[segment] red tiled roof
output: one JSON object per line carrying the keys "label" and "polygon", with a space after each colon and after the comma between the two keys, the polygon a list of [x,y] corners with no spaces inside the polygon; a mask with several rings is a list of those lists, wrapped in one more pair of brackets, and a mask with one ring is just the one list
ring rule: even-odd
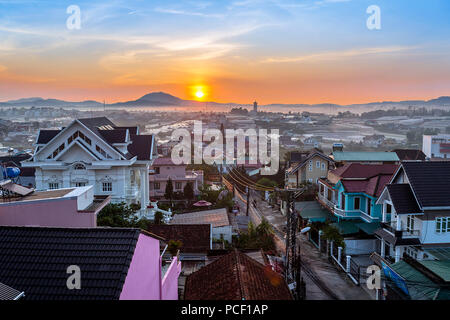
{"label": "red tiled roof", "polygon": [[198,224],[186,225],[181,224],[177,225],[149,225],[147,229],[150,232],[164,238],[168,241],[173,240],[177,240],[182,242],[182,246],[180,249],[181,253],[206,253],[210,250],[211,228],[209,224]]}
{"label": "red tiled roof", "polygon": [[378,197],[382,192],[384,188],[389,182],[392,176],[393,175],[378,175],[371,178],[362,180],[348,180],[342,179],[341,182],[345,188],[346,192],[353,193],[361,192],[370,195]]}
{"label": "red tiled roof", "polygon": [[281,275],[271,270],[271,266],[264,266],[241,252],[235,250],[230,253],[220,258],[188,276],[186,280],[185,291],[185,300],[293,300],[290,291]]}
{"label": "red tiled roof", "polygon": [[392,175],[398,169],[399,165],[393,164],[372,164],[350,163],[346,163],[346,164],[331,171],[334,174],[342,178],[370,178],[381,174]]}

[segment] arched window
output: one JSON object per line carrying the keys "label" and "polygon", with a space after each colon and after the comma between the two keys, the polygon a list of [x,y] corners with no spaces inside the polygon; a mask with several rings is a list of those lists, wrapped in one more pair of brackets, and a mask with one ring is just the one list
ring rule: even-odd
{"label": "arched window", "polygon": [[73,168],[75,169],[73,170],[86,170],[86,166],[84,164],[78,163],[76,164],[75,164]]}

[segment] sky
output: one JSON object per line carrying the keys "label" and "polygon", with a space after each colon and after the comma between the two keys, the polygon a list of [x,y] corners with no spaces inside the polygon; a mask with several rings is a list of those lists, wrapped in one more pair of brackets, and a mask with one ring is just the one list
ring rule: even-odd
{"label": "sky", "polygon": [[[163,91],[181,98],[220,102],[249,103],[256,99],[260,104],[283,103],[332,103],[345,104],[422,99],[429,99],[450,94],[450,1],[446,0],[225,0],[119,0],[97,1],[0,0],[0,101],[29,97],[53,98],[74,101],[95,100],[109,103],[132,100],[151,92]],[[380,8],[380,29],[369,30],[366,23],[371,15],[366,9],[373,4]],[[80,9],[80,28],[73,28],[74,16],[67,8],[73,4]]]}

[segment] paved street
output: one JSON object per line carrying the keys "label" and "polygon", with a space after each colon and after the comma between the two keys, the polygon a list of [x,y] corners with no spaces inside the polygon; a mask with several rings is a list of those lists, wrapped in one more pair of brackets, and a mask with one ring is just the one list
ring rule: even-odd
{"label": "paved street", "polygon": [[[306,236],[299,236],[301,248],[301,258],[304,271],[302,272],[306,285],[306,299],[311,300],[327,300],[331,299],[348,300],[370,300],[371,296],[362,288],[355,285],[346,275],[331,264],[325,254],[320,253],[318,249],[307,240]],[[252,194],[250,200],[250,204],[249,216],[254,223],[258,224],[263,216],[271,223],[274,229],[276,237],[276,245],[279,252],[284,254],[285,250],[285,235],[286,217],[282,215],[280,211],[273,208],[256,194]],[[245,214],[245,197],[238,197],[238,202],[241,207],[241,214]],[[256,199],[257,209],[253,208],[252,199]]]}

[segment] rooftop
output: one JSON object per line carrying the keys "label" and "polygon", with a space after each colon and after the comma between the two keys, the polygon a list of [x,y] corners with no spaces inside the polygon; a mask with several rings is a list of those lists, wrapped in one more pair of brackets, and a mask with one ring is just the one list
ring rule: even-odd
{"label": "rooftop", "polygon": [[202,253],[210,250],[211,240],[211,230],[210,225],[204,224],[185,224],[163,225],[150,224],[147,229],[150,232],[159,236],[160,236],[168,241],[173,240],[177,240],[182,242],[182,245],[180,249],[181,253]]}
{"label": "rooftop", "polygon": [[407,176],[413,192],[421,208],[428,207],[450,207],[450,190],[449,186],[450,176],[450,162],[446,161],[427,161],[423,162],[411,161],[402,162],[402,166]]}
{"label": "rooftop", "polygon": [[363,162],[367,161],[378,162],[395,162],[400,161],[399,158],[395,152],[365,152],[361,151],[357,152],[339,151],[334,151],[333,156],[334,160],[338,162],[343,161],[359,161]]}
{"label": "rooftop", "polygon": [[[119,298],[134,252],[137,241],[141,231],[137,229],[113,228],[57,228],[35,227],[8,227],[0,226],[0,282],[6,283],[18,290],[25,292],[25,299],[36,300],[110,300]],[[67,266],[78,265],[82,271],[82,285],[80,290],[69,290],[66,285],[67,277]]]}
{"label": "rooftop", "polygon": [[421,212],[420,208],[418,207],[417,202],[409,184],[387,184],[387,189],[395,210],[396,214],[406,214],[417,213]]}
{"label": "rooftop", "polygon": [[234,250],[187,277],[185,288],[185,300],[293,300],[290,291],[281,275],[271,270],[271,266],[265,266],[254,260],[245,254],[236,250]]}
{"label": "rooftop", "polygon": [[189,213],[179,214],[175,214],[172,219],[171,224],[210,224],[214,227],[219,227],[231,225],[230,224],[228,216],[227,211],[224,207],[220,209],[208,210]]}

